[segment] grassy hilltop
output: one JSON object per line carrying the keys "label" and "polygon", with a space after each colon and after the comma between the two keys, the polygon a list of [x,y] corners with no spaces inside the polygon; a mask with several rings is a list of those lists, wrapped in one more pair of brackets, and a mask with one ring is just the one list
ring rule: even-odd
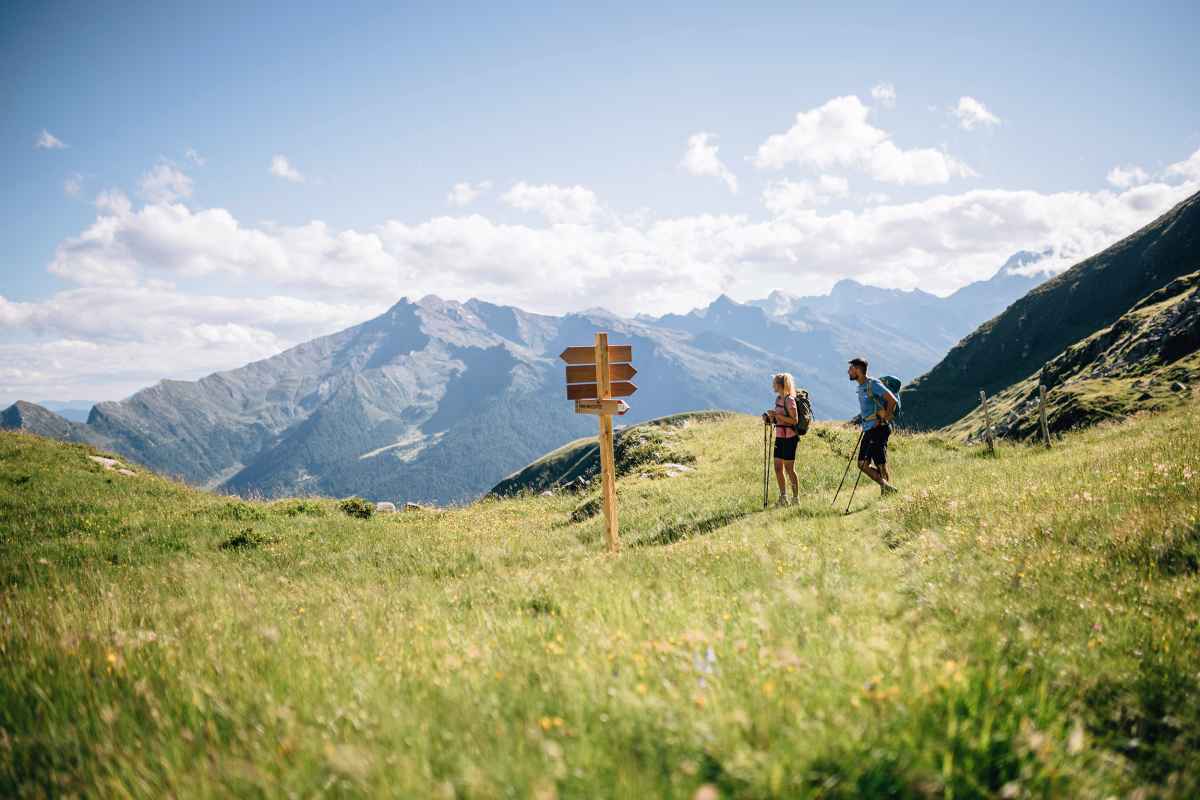
{"label": "grassy hilltop", "polygon": [[673,478],[627,477],[620,484],[623,554],[604,554],[600,517],[571,514],[591,498],[566,494],[483,501],[467,508],[355,519],[329,501],[244,502],[208,494],[146,474],[123,476],[91,462],[86,448],[13,433],[0,434],[0,796],[159,796],[692,797],[707,784],[724,797],[1020,797],[1128,795],[1190,797],[1200,791],[1200,433],[1193,405],[1069,435],[1052,451],[1005,444],[995,460],[944,435],[899,436],[892,452],[901,495],[885,500],[862,486],[848,517],[829,505],[855,434],[820,425],[800,445],[803,501],[797,509],[761,511],[761,427],[753,417],[733,416],[664,430],[670,448],[694,456],[694,470]]}

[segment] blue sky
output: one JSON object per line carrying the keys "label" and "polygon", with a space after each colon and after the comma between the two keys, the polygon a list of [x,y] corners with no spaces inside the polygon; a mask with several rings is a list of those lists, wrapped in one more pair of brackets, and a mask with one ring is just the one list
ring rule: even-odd
{"label": "blue sky", "polygon": [[889,4],[848,10],[784,5],[540,6],[347,4],[335,11],[298,10],[294,4],[119,4],[28,4],[0,8],[0,243],[0,400],[117,397],[162,377],[191,377],[235,365],[366,318],[404,295],[472,296],[554,313],[601,304],[623,313],[683,311],[724,291],[743,301],[779,288],[801,293],[824,292],[839,278],[942,293],[992,273],[1013,249],[1050,247],[1059,268],[1113,241],[1177,202],[1200,182],[1199,11],[1195,3],[1004,6]]}

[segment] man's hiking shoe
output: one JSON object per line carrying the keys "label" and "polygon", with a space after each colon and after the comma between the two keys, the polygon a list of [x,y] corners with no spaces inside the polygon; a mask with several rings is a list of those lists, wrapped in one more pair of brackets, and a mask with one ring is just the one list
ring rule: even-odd
{"label": "man's hiking shoe", "polygon": [[793,506],[799,506],[800,502],[798,496],[794,496],[791,501],[790,505]]}
{"label": "man's hiking shoe", "polygon": [[777,501],[775,505],[776,508],[783,508],[788,506],[789,502],[786,496],[781,495]]}
{"label": "man's hiking shoe", "polygon": [[890,484],[886,484],[881,487],[881,496],[888,496],[897,493],[898,489],[894,486]]}

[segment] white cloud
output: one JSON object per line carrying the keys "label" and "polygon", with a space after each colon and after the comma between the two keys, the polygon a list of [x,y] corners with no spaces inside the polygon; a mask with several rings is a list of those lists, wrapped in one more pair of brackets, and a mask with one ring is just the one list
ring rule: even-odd
{"label": "white cloud", "polygon": [[101,192],[95,199],[95,204],[98,209],[102,211],[107,211],[118,217],[129,213],[132,207],[129,199],[123,192],[118,189],[110,189]]}
{"label": "white cloud", "polygon": [[896,93],[894,85],[889,82],[882,82],[871,88],[871,97],[886,108],[894,108],[896,103]]}
{"label": "white cloud", "polygon": [[[183,293],[168,288],[140,287],[132,288],[87,288],[64,291],[41,303],[13,303],[0,296],[0,378],[0,405],[19,398],[82,397],[118,399],[164,378],[193,379],[212,372],[270,356],[297,343],[353,325],[386,309],[384,304],[342,305],[277,296],[236,298]],[[5,331],[35,336],[33,341],[6,342]]]}
{"label": "white cloud", "polygon": [[736,177],[718,157],[718,146],[715,142],[715,135],[707,132],[699,132],[689,136],[685,154],[679,165],[692,175],[717,177],[724,181],[732,193],[738,193],[738,182]]}
{"label": "white cloud", "polygon": [[437,217],[415,224],[391,221],[371,230],[335,229],[319,221],[300,226],[244,225],[224,209],[191,210],[182,204],[151,204],[135,210],[119,192],[98,199],[100,214],[93,225],[60,245],[49,268],[55,274],[82,287],[130,289],[156,281],[176,282],[218,278],[232,293],[246,289],[354,304],[432,293],[459,300],[477,296],[538,311],[558,312],[603,304],[621,313],[656,312],[692,308],[724,290],[757,297],[801,252],[813,283],[878,272],[882,284],[944,292],[989,274],[1015,250],[1051,248],[1071,259],[1100,250],[1200,188],[1200,181],[1177,184],[1149,183],[1121,193],[984,190],[938,195],[917,202],[874,205],[858,210],[792,212],[849,190],[843,178],[827,176],[811,182],[782,181],[763,197],[778,215],[759,221],[743,215],[701,215],[636,221],[608,215],[596,220],[599,203],[591,191],[517,185],[513,201],[546,214],[552,223],[571,216],[592,221],[538,226],[503,224],[477,214]]}
{"label": "white cloud", "polygon": [[777,215],[794,212],[820,205],[826,205],[834,198],[847,196],[849,189],[848,181],[842,177],[822,174],[818,179],[797,181],[783,180],[770,182],[763,193],[763,202],[767,209]]}
{"label": "white cloud", "polygon": [[945,183],[954,177],[969,177],[977,174],[963,162],[936,149],[926,148],[904,150],[895,145],[887,132],[868,123],[869,110],[856,95],[833,99],[811,111],[798,113],[794,125],[784,133],[772,135],[759,146],[754,162],[760,168],[780,168],[792,164],[822,169],[838,166],[858,168],[876,180],[892,183],[922,185]]}
{"label": "white cloud", "polygon": [[588,223],[600,208],[596,196],[592,191],[580,186],[563,187],[555,185],[531,185],[520,181],[501,197],[504,202],[520,210],[540,212],[550,223],[581,224]]}
{"label": "white cloud", "polygon": [[446,199],[448,204],[457,207],[462,208],[471,204],[482,194],[492,188],[492,181],[486,180],[474,185],[469,182],[457,182],[448,193]]}
{"label": "white cloud", "polygon": [[188,148],[185,152],[185,159],[197,166],[204,166],[206,163],[206,159],[202,156],[193,148]]}
{"label": "white cloud", "polygon": [[1139,166],[1134,165],[1125,167],[1115,166],[1107,173],[1107,181],[1114,186],[1121,189],[1125,189],[1145,183],[1150,179],[1149,174]]}
{"label": "white cloud", "polygon": [[950,111],[957,118],[962,129],[970,131],[978,127],[995,126],[1001,124],[1001,119],[994,114],[981,102],[970,96],[964,96],[959,99],[957,107]]}
{"label": "white cloud", "polygon": [[140,178],[139,185],[141,194],[152,203],[170,203],[182,198],[186,198],[192,196],[193,182],[191,178],[173,165],[168,162],[160,162]]}
{"label": "white cloud", "polygon": [[63,188],[64,194],[68,197],[76,198],[81,195],[83,186],[83,176],[79,173],[73,173],[64,180]]}
{"label": "white cloud", "polygon": [[1178,176],[1190,181],[1200,181],[1200,149],[1197,149],[1188,159],[1171,164],[1166,171],[1167,175],[1173,177]]}
{"label": "white cloud", "polygon": [[623,314],[683,311],[706,303],[721,292],[746,300],[802,279],[815,293],[848,276],[879,285],[944,292],[992,274],[1015,250],[1054,250],[1057,269],[1099,251],[1200,189],[1200,179],[1147,183],[1122,192],[1058,192],[979,190],[831,212],[819,207],[820,199],[850,188],[834,175],[805,182],[778,182],[770,218],[706,214],[658,219],[606,215],[594,194],[583,188],[513,186],[513,204],[546,214],[551,223],[574,217],[578,224],[507,225],[480,215],[441,216],[414,224],[394,220],[370,229],[337,229],[319,221],[297,226],[244,223],[222,208],[192,209],[182,202],[134,207],[123,193],[111,190],[98,197],[96,222],[59,245],[49,269],[74,287],[37,302],[0,301],[0,393],[15,397],[120,396],[165,376],[186,378],[237,365],[368,318],[399,299],[431,293],[461,301],[473,296],[551,314],[601,305]]}
{"label": "white cloud", "polygon": [[271,174],[275,176],[292,182],[301,183],[305,181],[305,177],[293,166],[283,154],[276,154],[272,159],[270,169]]}
{"label": "white cloud", "polygon": [[[171,330],[199,331],[196,336],[210,342],[220,342],[227,336],[240,337],[234,329],[257,330],[285,338],[318,334],[312,332],[355,323],[370,303],[340,304],[275,295],[263,297],[231,297],[181,292],[169,284],[146,284],[128,287],[83,287],[59,292],[46,301],[30,303],[11,302],[0,296],[0,327],[24,327],[34,333],[98,343],[141,341],[151,332],[169,334]],[[118,308],[137,313],[95,314],[97,308]],[[391,302],[372,304],[382,311]]]}
{"label": "white cloud", "polygon": [[68,146],[58,138],[43,128],[39,136],[35,139],[35,148],[40,149],[66,149]]}

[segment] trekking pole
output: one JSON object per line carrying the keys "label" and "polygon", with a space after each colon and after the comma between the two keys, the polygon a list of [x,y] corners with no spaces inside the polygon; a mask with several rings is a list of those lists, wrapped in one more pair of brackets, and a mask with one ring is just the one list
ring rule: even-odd
{"label": "trekking pole", "polygon": [[771,428],[769,423],[764,422],[764,437],[763,480],[763,505],[764,511],[768,506],[769,498],[768,479],[769,457],[769,444]]}
{"label": "trekking pole", "polygon": [[850,467],[859,449],[864,432],[861,432],[852,451],[845,470],[843,476],[830,507],[835,507],[837,503],[837,499],[846,479]]}
{"label": "trekking pole", "polygon": [[845,514],[849,514],[854,494],[856,490],[862,475],[862,470],[859,470],[858,474],[857,474],[855,483],[853,487],[849,502],[848,503]]}

